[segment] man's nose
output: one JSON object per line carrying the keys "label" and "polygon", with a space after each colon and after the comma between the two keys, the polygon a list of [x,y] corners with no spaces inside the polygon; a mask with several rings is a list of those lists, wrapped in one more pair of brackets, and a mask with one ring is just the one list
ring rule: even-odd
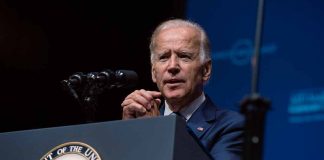
{"label": "man's nose", "polygon": [[178,57],[174,56],[172,56],[169,60],[168,68],[168,72],[172,74],[177,74],[180,70],[179,61]]}

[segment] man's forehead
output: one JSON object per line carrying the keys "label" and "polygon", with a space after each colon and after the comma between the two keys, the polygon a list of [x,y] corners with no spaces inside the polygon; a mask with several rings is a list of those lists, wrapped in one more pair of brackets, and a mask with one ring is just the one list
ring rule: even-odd
{"label": "man's forehead", "polygon": [[184,33],[199,34],[199,30],[196,29],[196,28],[189,26],[177,26],[179,27],[175,27],[165,28],[163,29],[158,32],[158,35],[172,33]]}
{"label": "man's forehead", "polygon": [[187,28],[172,28],[162,31],[158,34],[156,38],[156,42],[161,43],[170,43],[168,42],[175,43],[190,43],[201,40],[200,39],[199,32],[198,32],[192,28],[191,28],[185,27]]}

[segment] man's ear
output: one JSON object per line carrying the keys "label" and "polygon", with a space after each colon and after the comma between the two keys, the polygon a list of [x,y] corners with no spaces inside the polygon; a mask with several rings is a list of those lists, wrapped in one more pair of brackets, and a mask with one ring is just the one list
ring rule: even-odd
{"label": "man's ear", "polygon": [[152,80],[155,84],[156,82],[156,76],[155,71],[156,73],[154,64],[152,64],[151,67],[151,72]]}
{"label": "man's ear", "polygon": [[202,68],[203,72],[202,70],[203,74],[202,72],[203,76],[202,74],[203,81],[208,81],[211,75],[212,68],[212,64],[211,60],[209,60],[203,64],[203,70]]}

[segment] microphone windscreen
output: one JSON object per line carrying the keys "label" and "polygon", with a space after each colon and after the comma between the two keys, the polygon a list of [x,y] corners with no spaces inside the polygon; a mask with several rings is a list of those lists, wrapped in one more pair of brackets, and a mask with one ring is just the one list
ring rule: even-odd
{"label": "microphone windscreen", "polygon": [[121,86],[118,87],[123,87],[127,86],[128,87],[136,85],[138,81],[138,76],[136,72],[131,70],[117,70],[115,73],[116,82]]}

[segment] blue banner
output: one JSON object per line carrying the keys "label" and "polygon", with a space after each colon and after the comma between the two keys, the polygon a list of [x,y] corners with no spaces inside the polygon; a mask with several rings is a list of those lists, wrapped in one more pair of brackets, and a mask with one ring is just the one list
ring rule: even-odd
{"label": "blue banner", "polygon": [[[264,23],[262,45],[260,49],[260,62],[259,93],[272,101],[271,108],[267,113],[265,128],[264,160],[285,159],[303,160],[310,159],[324,159],[324,138],[321,137],[324,133],[324,75],[322,70],[324,66],[324,0],[299,0],[289,1],[273,0],[265,1]],[[205,90],[218,106],[239,111],[239,102],[251,92],[251,57],[253,56],[258,0],[217,0],[209,1],[187,0],[187,18],[197,22],[205,28],[212,43],[213,74],[211,79]]]}

